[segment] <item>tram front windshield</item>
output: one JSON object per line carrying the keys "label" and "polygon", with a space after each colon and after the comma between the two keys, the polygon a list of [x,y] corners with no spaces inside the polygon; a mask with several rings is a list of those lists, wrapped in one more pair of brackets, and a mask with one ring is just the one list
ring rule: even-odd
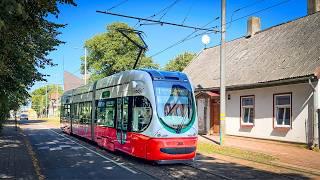
{"label": "tram front windshield", "polygon": [[154,81],[157,106],[158,116],[163,123],[170,128],[177,130],[181,130],[190,124],[192,119],[193,113],[193,105],[192,90],[189,83],[172,82],[164,81]]}

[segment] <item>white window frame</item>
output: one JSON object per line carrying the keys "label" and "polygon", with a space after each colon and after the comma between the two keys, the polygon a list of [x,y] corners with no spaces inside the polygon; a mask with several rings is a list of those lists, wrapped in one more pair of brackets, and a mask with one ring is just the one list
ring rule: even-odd
{"label": "white window frame", "polygon": [[[292,124],[292,93],[284,93],[282,94],[274,94],[274,127],[287,128],[291,128]],[[282,105],[277,105],[277,97],[281,97],[282,96],[289,96],[290,100],[290,104]],[[277,113],[277,109],[280,108],[284,108],[283,116],[282,120],[282,124],[278,124],[278,122],[277,117],[278,119]],[[290,108],[290,112],[289,119],[290,124],[289,125],[285,125],[285,119],[286,109],[289,108]]]}
{"label": "white window frame", "polygon": [[[255,96],[253,95],[249,95],[251,96],[242,96],[240,97],[241,115],[241,125],[254,125],[255,119]],[[249,108],[249,112],[248,115],[250,115],[250,109],[253,109],[253,120],[252,124],[251,122],[244,122],[244,116],[245,110],[243,109],[248,108]],[[253,100],[253,104],[251,105],[243,105],[242,100],[246,98],[252,98]]]}

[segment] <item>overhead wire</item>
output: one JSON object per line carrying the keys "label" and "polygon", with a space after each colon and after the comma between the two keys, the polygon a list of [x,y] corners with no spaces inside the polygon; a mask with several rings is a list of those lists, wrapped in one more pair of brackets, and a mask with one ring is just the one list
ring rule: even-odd
{"label": "overhead wire", "polygon": [[[288,2],[292,0],[285,0],[278,3],[259,10],[254,12],[238,18],[228,22],[225,25],[229,24],[233,22],[237,21],[250,16],[256,14],[273,8],[279,6]],[[196,29],[195,31],[191,33],[182,39],[176,42],[164,49],[150,56],[150,57],[154,57],[174,47],[182,43],[192,39],[196,37],[193,37],[191,38],[192,35],[198,31]],[[211,28],[217,28],[222,26],[215,26]],[[211,22],[207,23],[209,24],[213,23]],[[220,18],[219,16],[218,19]],[[205,25],[204,27],[206,27]]]}
{"label": "overhead wire", "polygon": [[[238,12],[242,10],[256,5],[263,2],[264,1],[266,0],[257,0],[256,2],[248,4],[233,11],[231,17],[230,22],[234,19],[233,18],[234,15]],[[229,26],[225,28],[227,29],[231,27],[232,23],[231,23],[230,23]]]}
{"label": "overhead wire", "polygon": [[129,0],[124,0],[115,5],[106,10],[107,11],[111,11],[111,10],[116,8],[122,5],[128,1]]}
{"label": "overhead wire", "polygon": [[[262,12],[273,8],[279,6],[288,2],[292,0],[285,0],[283,1],[282,1],[271,6],[269,6],[265,8],[259,10],[248,14],[241,17],[235,19],[231,21],[225,23],[225,25],[229,24],[233,22],[238,21],[244,18],[246,18],[255,14],[261,13]],[[217,26],[220,27],[222,26]]]}
{"label": "overhead wire", "polygon": [[[151,19],[159,15],[164,12],[170,8],[171,8],[179,1],[181,0],[177,0],[175,1],[164,8],[163,8],[159,11],[158,12],[153,14],[153,15],[146,17],[146,19]],[[140,23],[140,27],[141,26],[140,22],[142,21],[138,21],[134,26],[135,30],[137,28]],[[169,11],[165,12],[168,13],[168,12]],[[146,25],[145,23],[144,25]]]}
{"label": "overhead wire", "polygon": [[[166,51],[167,50],[172,48],[188,40],[195,38],[196,37],[191,38],[193,34],[194,36],[194,34],[200,30],[194,30],[193,32],[187,35],[187,36],[173,44],[162,50],[150,56],[151,57],[157,56],[158,55]],[[212,20],[204,25],[200,27],[203,28],[214,22],[220,18],[221,17],[217,17],[213,20]]]}
{"label": "overhead wire", "polygon": [[193,0],[188,10],[186,15],[183,20],[181,24],[184,24],[187,19],[188,18],[191,11],[195,2],[195,0]]}
{"label": "overhead wire", "polygon": [[173,6],[179,2],[181,0],[176,0],[169,6],[167,7],[169,8],[167,8],[165,13],[160,17],[159,21],[161,21],[164,17],[170,10]]}

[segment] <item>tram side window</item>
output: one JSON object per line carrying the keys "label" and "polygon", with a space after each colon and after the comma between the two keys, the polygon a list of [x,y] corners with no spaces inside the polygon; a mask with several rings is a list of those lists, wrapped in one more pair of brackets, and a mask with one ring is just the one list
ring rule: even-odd
{"label": "tram side window", "polygon": [[117,98],[117,120],[116,129],[121,129],[122,123],[121,124],[122,114],[122,107],[121,109],[122,105],[122,98]]}
{"label": "tram side window", "polygon": [[102,100],[98,101],[97,112],[97,121],[98,125],[110,127],[114,127],[114,122],[116,111],[116,101],[113,99],[109,99],[111,100]]}
{"label": "tram side window", "polygon": [[151,120],[152,116],[152,109],[150,101],[146,98],[142,96],[135,96],[133,102],[133,116],[132,127],[132,131],[136,132],[140,132],[145,130],[149,124]]}
{"label": "tram side window", "polygon": [[80,113],[79,113],[80,115],[79,116],[80,124],[89,124],[89,123],[91,119],[91,102],[83,102],[85,103],[80,103],[79,106]]}
{"label": "tram side window", "polygon": [[123,120],[122,125],[122,130],[126,130],[124,131],[128,130],[129,116],[129,97],[124,97],[123,100],[123,112],[122,110],[123,115],[122,117],[123,119],[122,122]]}
{"label": "tram side window", "polygon": [[63,106],[63,117],[67,119],[67,121],[70,117],[70,106],[71,105],[67,104]]}
{"label": "tram side window", "polygon": [[77,121],[79,117],[78,113],[79,111],[79,107],[78,109],[79,104],[75,103],[73,104],[71,104],[71,118],[75,121]]}

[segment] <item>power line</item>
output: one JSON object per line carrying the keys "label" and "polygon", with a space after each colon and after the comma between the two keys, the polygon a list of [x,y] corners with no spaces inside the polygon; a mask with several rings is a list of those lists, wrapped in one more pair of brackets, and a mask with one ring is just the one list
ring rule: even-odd
{"label": "power line", "polygon": [[[281,2],[265,8],[254,12],[241,17],[234,20],[230,21],[224,24],[229,24],[231,23],[247,17],[253,15],[270,9],[281,5],[286,3],[290,1],[291,0],[284,0],[286,1],[281,1]],[[178,45],[184,42],[192,39],[196,37],[190,38],[193,34],[197,32],[196,29],[195,31],[188,35],[184,38],[171,45],[164,49],[156,53],[149,57],[153,57],[158,55]],[[211,28],[217,28],[222,26],[215,26]],[[219,17],[215,18],[217,19],[218,18],[219,20]],[[243,7],[245,8],[248,6]],[[212,23],[211,21],[210,23]],[[252,7],[252,4],[251,5]]]}
{"label": "power line", "polygon": [[[175,2],[171,4],[170,4],[156,13],[150,16],[146,17],[146,19],[151,19],[159,15],[163,12],[167,10],[170,6],[173,6],[171,5],[177,3]],[[137,26],[141,21],[140,19],[134,26],[135,30],[137,27]],[[140,25],[141,27],[141,24]]]}
{"label": "power line", "polygon": [[127,2],[129,0],[124,0],[115,5],[106,10],[107,11],[109,11],[118,7]]}
{"label": "power line", "polygon": [[[285,0],[283,1],[282,1],[278,3],[273,5],[259,10],[246,15],[233,20],[226,23],[224,24],[229,24],[236,21],[240,20],[244,18],[246,18],[255,14],[261,13],[262,12],[273,8],[279,6],[288,2],[292,0]],[[220,27],[222,26],[217,26]]]}
{"label": "power line", "polygon": [[165,15],[169,12],[172,7],[180,1],[181,0],[175,0],[172,4],[167,7],[169,8],[167,8],[165,13],[160,17],[159,21],[161,21]]}
{"label": "power line", "polygon": [[[197,32],[199,31],[197,30],[196,30],[191,33],[187,35],[187,36],[171,45],[164,49],[150,56],[151,58],[160,54],[180,44],[184,42],[192,39],[196,37],[192,37],[192,35],[193,35]],[[216,17],[215,19],[209,22],[202,26],[201,27],[203,28],[214,22],[220,18],[221,17]],[[207,30],[205,33],[202,34],[204,34],[208,32]]]}
{"label": "power line", "polygon": [[[232,22],[233,18],[233,16],[237,13],[235,12],[240,12],[238,11],[248,8],[252,6],[256,6],[255,5],[260,3],[264,1],[265,0],[257,0],[256,2],[252,3],[249,4],[239,8],[233,11],[232,13],[230,22],[231,22]],[[226,29],[230,28],[232,24],[232,23],[229,24],[229,25]]]}
{"label": "power line", "polygon": [[193,39],[199,36],[206,34],[211,34],[214,32],[204,32],[197,34],[193,36],[190,36],[190,35],[187,37],[186,37],[183,39],[177,42],[162,50],[156,53],[149,57],[151,57],[151,58],[160,54],[172,48],[185,42]]}
{"label": "power line", "polygon": [[190,6],[188,10],[186,15],[181,24],[185,24],[184,23],[187,19],[188,18],[192,8],[193,8],[193,6],[195,2],[195,0],[193,0],[193,1]]}
{"label": "power line", "polygon": [[191,26],[186,25],[178,24],[175,23],[162,21],[149,19],[138,17],[130,16],[122,14],[108,12],[106,11],[100,11],[98,10],[95,12],[99,13],[111,15],[116,16],[132,19],[141,20],[155,23],[163,25],[168,25],[182,27],[197,30],[202,30],[207,31],[218,32],[220,31],[213,29],[215,28],[206,28]]}

